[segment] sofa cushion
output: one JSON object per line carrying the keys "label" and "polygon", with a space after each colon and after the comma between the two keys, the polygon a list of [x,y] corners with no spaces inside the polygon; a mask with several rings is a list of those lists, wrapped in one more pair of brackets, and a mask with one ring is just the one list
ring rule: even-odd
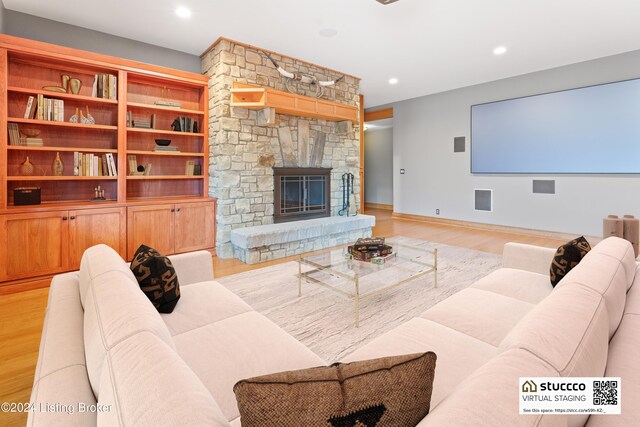
{"label": "sofa cushion", "polygon": [[140,289],[136,281],[119,269],[99,275],[92,280],[86,297],[84,319],[84,331],[85,351],[88,374],[95,395],[99,398],[100,380],[106,355],[113,346],[126,339],[142,332],[150,332],[157,336],[169,346],[173,348],[173,342],[170,334],[160,315]]}
{"label": "sofa cushion", "polygon": [[389,356],[431,351],[436,353],[438,357],[431,401],[431,408],[433,408],[472,372],[496,355],[496,348],[482,341],[432,321],[421,318],[415,318],[376,338],[344,358],[342,362],[349,362]]}
{"label": "sofa cushion", "polygon": [[485,290],[474,288],[467,288],[442,301],[423,313],[420,317],[430,320],[485,342],[493,346],[498,346],[506,335],[534,305],[526,302]]}
{"label": "sofa cushion", "polygon": [[590,245],[582,235],[581,237],[574,239],[559,247],[557,250],[550,267],[550,277],[551,285],[555,287],[565,276],[572,269],[579,264],[582,259],[591,249]]}
{"label": "sofa cushion", "polygon": [[627,279],[627,289],[630,288],[635,276],[636,268],[636,262],[634,250],[630,242],[624,239],[616,237],[608,237],[596,245],[593,249],[596,253],[604,253],[620,261],[626,273]]}
{"label": "sofa cushion", "polygon": [[98,413],[98,425],[111,426],[207,426],[220,427],[229,425],[217,404],[201,382],[173,349],[155,335],[147,331],[124,339],[109,349],[106,363],[101,375],[99,404],[109,406],[111,410]]}
{"label": "sofa cushion", "polygon": [[269,320],[256,312],[252,311],[240,314],[194,329],[173,336],[178,353],[204,384],[218,404],[229,421],[239,416],[236,400],[232,390],[235,383],[242,379],[289,370],[303,369],[326,364],[321,358]]}
{"label": "sofa cushion", "polygon": [[621,386],[622,408],[621,415],[613,416],[591,415],[587,426],[609,427],[624,426],[640,426],[640,405],[636,404],[640,399],[640,373],[637,356],[640,351],[640,314],[625,314],[619,328],[610,343],[605,377],[621,377]]}
{"label": "sofa cushion", "polygon": [[396,356],[356,362],[279,373],[243,380],[234,386],[243,426],[248,427],[313,426],[330,425],[334,427],[364,425],[414,426],[428,414],[436,361],[436,354],[430,352],[410,355]]}
{"label": "sofa cushion", "polygon": [[635,314],[640,315],[640,265],[639,268],[639,273],[635,280],[633,285],[627,293],[626,297],[626,301],[624,313],[627,314]]}
{"label": "sofa cushion", "polygon": [[603,297],[607,310],[609,321],[609,339],[613,336],[621,320],[625,305],[627,287],[626,286],[626,273],[620,261],[616,258],[593,249],[583,260],[577,267],[571,270],[557,288],[569,286],[574,286],[578,283],[593,290]]}
{"label": "sofa cushion", "polygon": [[600,295],[578,283],[570,282],[552,292],[550,296],[533,308],[505,338],[499,347],[499,351],[515,348],[525,349],[551,365],[563,376],[603,376],[607,356],[609,321],[604,301]]}
{"label": "sofa cushion", "polygon": [[180,298],[180,287],[178,278],[175,270],[169,258],[160,254],[158,251],[145,245],[141,245],[137,250],[133,257],[131,264],[131,268],[141,289],[160,313],[172,313]]}
{"label": "sofa cushion", "polygon": [[497,356],[475,371],[466,379],[420,423],[418,427],[442,427],[446,426],[467,427],[526,426],[537,427],[548,426],[567,427],[567,417],[560,415],[519,415],[519,395],[518,390],[520,377],[557,377],[558,373],[552,366],[523,349],[510,349]]}
{"label": "sofa cushion", "polygon": [[83,253],[79,273],[79,283],[80,299],[83,309],[88,289],[92,280],[102,274],[112,271],[121,271],[133,281],[135,282],[135,278],[128,265],[111,247],[103,244],[99,244],[88,249]]}
{"label": "sofa cushion", "polygon": [[548,274],[542,274],[511,268],[501,268],[492,272],[471,285],[470,288],[482,289],[532,304],[537,304],[550,294],[553,289],[550,283]]}
{"label": "sofa cushion", "polygon": [[207,281],[182,287],[180,303],[171,314],[160,314],[171,334],[178,335],[236,315],[252,311],[252,308],[233,293],[216,281]]}

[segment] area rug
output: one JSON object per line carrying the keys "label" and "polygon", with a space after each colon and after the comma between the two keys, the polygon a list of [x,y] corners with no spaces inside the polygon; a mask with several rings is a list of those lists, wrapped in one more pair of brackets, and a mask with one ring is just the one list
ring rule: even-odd
{"label": "area rug", "polygon": [[434,288],[432,274],[418,278],[380,295],[361,301],[360,306],[360,327],[356,328],[354,322],[354,302],[348,298],[310,282],[302,282],[302,296],[298,298],[298,263],[294,261],[250,271],[222,278],[217,280],[254,308],[304,344],[329,363],[336,361],[380,335],[418,315],[449,296],[463,289],[500,267],[501,259],[499,255],[404,237],[394,238],[404,244],[438,250],[438,288]]}

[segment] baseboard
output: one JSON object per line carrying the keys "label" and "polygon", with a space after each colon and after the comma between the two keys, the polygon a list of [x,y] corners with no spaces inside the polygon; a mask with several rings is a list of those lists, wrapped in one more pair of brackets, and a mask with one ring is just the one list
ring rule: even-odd
{"label": "baseboard", "polygon": [[[567,241],[576,238],[576,234],[541,230],[531,229],[519,227],[490,224],[459,220],[433,217],[427,216],[392,212],[392,218],[452,226],[507,233],[513,234],[517,234],[535,237],[557,239]],[[592,244],[596,244],[602,240],[602,237],[596,236],[585,236]]]}
{"label": "baseboard", "polygon": [[53,276],[46,276],[41,278],[18,281],[6,282],[0,285],[0,296],[1,296],[43,288],[49,287]]}
{"label": "baseboard", "polygon": [[384,204],[374,203],[365,202],[365,209],[377,209],[384,210],[393,211],[393,205],[388,204]]}

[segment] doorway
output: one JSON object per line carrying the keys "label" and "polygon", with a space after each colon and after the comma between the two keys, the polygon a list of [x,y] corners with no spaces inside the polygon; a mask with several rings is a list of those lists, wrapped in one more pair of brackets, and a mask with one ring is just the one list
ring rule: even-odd
{"label": "doorway", "polygon": [[366,209],[380,209],[393,211],[393,108],[365,112],[364,139],[364,204]]}

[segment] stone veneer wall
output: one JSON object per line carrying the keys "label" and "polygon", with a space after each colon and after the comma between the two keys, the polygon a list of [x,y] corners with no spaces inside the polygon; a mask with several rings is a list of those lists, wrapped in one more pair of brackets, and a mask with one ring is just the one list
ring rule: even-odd
{"label": "stone veneer wall", "polygon": [[[326,143],[321,167],[332,167],[331,192],[332,215],[337,215],[342,206],[342,174],[349,172],[355,175],[354,187],[356,203],[360,207],[359,181],[360,145],[358,123],[344,134],[338,134],[338,122],[327,121],[277,114],[275,125],[257,126],[256,111],[230,107],[230,90],[235,81],[269,87],[286,91],[284,79],[273,66],[264,53],[254,48],[223,39],[202,56],[202,72],[209,77],[210,184],[209,195],[218,198],[217,220],[217,255],[223,258],[233,258],[233,248],[229,238],[232,229],[273,223],[274,205],[273,167],[284,167],[278,137],[278,127],[288,124],[295,144],[297,137],[297,126],[302,121],[308,121],[311,141],[315,141],[320,132],[326,133]],[[326,88],[322,98],[359,107],[359,80],[346,75],[336,86]],[[273,58],[286,70],[315,76],[320,80],[334,80],[342,74],[273,53]],[[316,94],[300,83],[296,93],[311,96]]]}

